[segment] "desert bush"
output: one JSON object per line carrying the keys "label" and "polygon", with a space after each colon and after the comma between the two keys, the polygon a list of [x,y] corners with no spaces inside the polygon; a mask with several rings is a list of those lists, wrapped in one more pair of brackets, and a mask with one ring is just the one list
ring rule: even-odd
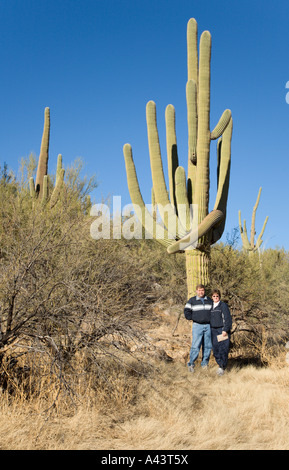
{"label": "desert bush", "polygon": [[289,336],[288,308],[289,292],[288,288],[289,274],[289,255],[282,249],[269,249],[249,256],[241,250],[228,244],[217,244],[212,251],[211,264],[211,285],[220,289],[224,300],[228,302],[232,313],[234,322],[233,337],[239,344],[241,339],[252,350],[261,351],[264,346],[264,339],[266,336],[266,347],[271,347],[274,343],[277,348],[287,340]]}
{"label": "desert bush", "polygon": [[60,200],[52,210],[37,204],[32,207],[29,191],[11,190],[12,181],[0,187],[1,212],[0,247],[0,316],[1,320],[0,361],[2,368],[0,379],[2,388],[13,389],[20,379],[29,385],[29,391],[38,389],[36,383],[49,372],[49,380],[57,384],[59,390],[74,391],[79,375],[92,374],[96,378],[105,375],[104,357],[125,365],[133,342],[145,342],[145,335],[141,326],[143,319],[147,320],[155,295],[152,279],[154,274],[148,275],[139,264],[137,257],[130,256],[131,248],[120,240],[93,240],[90,236],[91,219],[86,213],[83,196],[87,195],[86,187],[77,183],[78,173],[71,171],[72,183],[67,182]]}

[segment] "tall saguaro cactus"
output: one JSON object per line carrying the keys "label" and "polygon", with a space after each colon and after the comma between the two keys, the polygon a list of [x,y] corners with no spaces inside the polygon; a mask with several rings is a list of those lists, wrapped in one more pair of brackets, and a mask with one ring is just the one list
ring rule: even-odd
{"label": "tall saguaro cactus", "polygon": [[264,233],[267,222],[269,217],[267,216],[265,220],[261,231],[255,243],[255,237],[256,233],[255,226],[256,213],[259,203],[262,187],[260,187],[259,190],[256,202],[253,208],[251,226],[250,237],[250,241],[249,241],[246,224],[246,220],[245,219],[242,227],[241,218],[241,212],[239,209],[239,226],[243,247],[243,248],[247,253],[251,254],[255,252],[259,249],[263,242],[262,237]]}
{"label": "tall saguaro cactus", "polygon": [[[165,112],[168,167],[169,175],[169,191],[167,191],[164,175],[158,134],[155,103],[151,101],[147,103],[146,111],[148,138],[154,198],[165,226],[164,238],[155,238],[165,245],[169,254],[185,251],[186,261],[188,296],[193,296],[197,283],[209,284],[209,270],[210,246],[222,236],[225,224],[227,199],[228,195],[231,151],[232,123],[231,110],[225,110],[215,128],[210,132],[210,78],[211,36],[208,30],[202,33],[198,52],[198,35],[196,22],[193,18],[188,21],[187,32],[187,53],[188,79],[186,89],[188,129],[188,167],[186,180],[185,169],[178,162],[177,142],[175,127],[175,110],[172,105],[168,105]],[[125,143],[124,150],[128,186],[133,205],[141,209],[143,226],[148,230],[150,215],[141,195],[130,145]],[[210,142],[218,138],[217,151],[218,167],[217,172],[218,188],[214,208],[209,213],[209,192],[210,180],[209,176]],[[177,227],[172,236],[171,226]],[[193,217],[190,217],[192,207],[194,210]]]}
{"label": "tall saguaro cactus", "polygon": [[36,177],[35,186],[35,190],[39,195],[41,198],[43,193],[43,188],[44,176],[47,175],[48,169],[49,148],[50,128],[50,109],[46,106],[44,116],[44,126],[41,144],[39,157]]}
{"label": "tall saguaro cactus", "polygon": [[[44,125],[39,156],[35,184],[34,183],[34,179],[32,176],[29,181],[30,191],[30,195],[34,201],[41,201],[42,207],[45,206],[48,200],[48,168],[49,150],[50,128],[50,109],[46,106],[44,114]],[[54,207],[57,202],[64,179],[65,170],[62,167],[62,155],[59,153],[57,163],[56,181],[50,199],[50,208]]]}

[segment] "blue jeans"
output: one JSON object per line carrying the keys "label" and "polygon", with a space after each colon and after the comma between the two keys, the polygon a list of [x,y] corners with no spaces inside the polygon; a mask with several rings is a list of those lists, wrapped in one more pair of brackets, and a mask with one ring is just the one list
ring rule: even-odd
{"label": "blue jeans", "polygon": [[200,349],[202,345],[202,358],[201,367],[208,365],[212,347],[211,337],[211,333],[210,324],[201,324],[193,322],[192,333],[192,343],[190,351],[190,361],[187,365],[194,365],[194,363],[198,357]]}

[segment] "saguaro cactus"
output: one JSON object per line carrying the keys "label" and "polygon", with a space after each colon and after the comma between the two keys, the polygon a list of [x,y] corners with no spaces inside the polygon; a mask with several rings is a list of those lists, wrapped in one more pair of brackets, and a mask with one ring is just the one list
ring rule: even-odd
{"label": "saguaro cactus", "polygon": [[255,243],[255,237],[256,233],[255,226],[256,213],[259,203],[262,187],[260,187],[259,190],[256,202],[253,208],[251,225],[250,242],[248,237],[246,225],[246,220],[244,219],[243,227],[241,220],[241,212],[239,209],[239,226],[243,248],[247,253],[251,254],[255,252],[259,249],[263,242],[262,237],[264,233],[267,222],[269,217],[267,216],[265,220],[261,231]]}
{"label": "saguaro cactus", "polygon": [[[34,180],[32,176],[29,181],[30,191],[30,195],[35,203],[36,200],[41,201],[41,205],[45,206],[48,200],[48,168],[49,150],[50,128],[50,109],[46,106],[44,116],[44,124],[37,170],[35,185]],[[57,202],[64,179],[65,170],[62,167],[62,155],[59,153],[57,163],[56,181],[50,199],[50,208],[52,208]]]}
{"label": "saguaro cactus", "polygon": [[[156,118],[156,104],[152,101],[148,102],[146,110],[149,149],[154,197],[165,227],[163,238],[158,240],[166,246],[169,254],[185,251],[186,259],[188,296],[194,295],[196,283],[209,284],[209,268],[210,246],[221,237],[225,226],[226,208],[228,194],[231,151],[232,123],[231,110],[225,110],[214,130],[210,131],[210,76],[211,36],[208,30],[202,33],[198,52],[197,22],[193,18],[188,21],[187,32],[187,53],[188,79],[186,89],[188,129],[188,161],[187,182],[184,168],[179,166],[175,125],[175,110],[172,105],[168,105],[165,112],[168,167],[169,175],[169,195],[165,184]],[[128,186],[133,204],[142,210],[142,222],[147,230],[151,217],[141,195],[130,145],[125,143],[124,150]],[[210,141],[218,138],[217,151],[218,168],[217,172],[218,188],[213,210],[209,214],[209,171]],[[175,223],[176,230],[172,237],[169,228]],[[190,210],[193,206],[195,210],[192,219],[190,216]]]}
{"label": "saguaro cactus", "polygon": [[44,126],[41,144],[39,157],[36,177],[35,188],[36,193],[38,193],[39,197],[42,197],[43,189],[44,176],[47,175],[48,167],[49,149],[50,127],[50,109],[46,106],[44,116]]}

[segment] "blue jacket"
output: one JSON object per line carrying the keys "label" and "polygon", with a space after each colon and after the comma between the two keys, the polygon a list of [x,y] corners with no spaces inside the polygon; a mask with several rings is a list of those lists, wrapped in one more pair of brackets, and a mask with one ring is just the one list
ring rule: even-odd
{"label": "blue jacket", "polygon": [[213,304],[212,299],[206,296],[201,300],[201,297],[195,296],[189,299],[185,306],[184,311],[185,318],[188,320],[193,320],[193,322],[203,324],[210,324],[210,314]]}
{"label": "blue jacket", "polygon": [[231,330],[232,326],[232,319],[230,311],[228,306],[225,302],[221,301],[220,301],[217,306],[212,308],[211,313],[210,323],[212,328],[221,328],[225,331],[228,332]]}

